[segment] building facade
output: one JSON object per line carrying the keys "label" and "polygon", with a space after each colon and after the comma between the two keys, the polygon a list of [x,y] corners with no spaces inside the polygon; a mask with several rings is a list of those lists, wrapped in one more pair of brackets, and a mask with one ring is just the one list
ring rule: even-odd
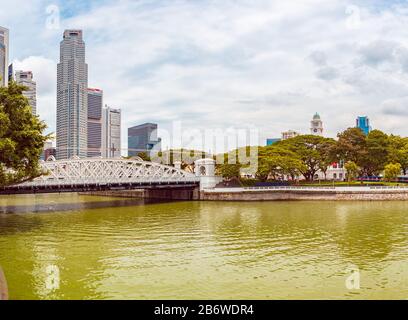
{"label": "building facade", "polygon": [[103,98],[103,91],[99,89],[88,88],[88,113],[87,120],[88,118],[87,127],[87,157],[102,157],[102,120]]}
{"label": "building facade", "polygon": [[273,145],[278,142],[282,140],[279,138],[270,138],[266,140],[266,146],[270,146]]}
{"label": "building facade", "polygon": [[158,125],[153,123],[147,123],[129,128],[128,129],[128,156],[136,156],[141,153],[145,153],[150,156],[152,149],[159,150],[161,149],[161,139],[159,139],[157,133],[158,129]]}
{"label": "building facade", "polygon": [[52,141],[46,141],[44,144],[43,150],[41,155],[40,158],[42,160],[46,161],[50,155],[51,151],[49,150],[54,149]]}
{"label": "building facade", "polygon": [[14,80],[14,71],[13,64],[10,64],[8,68],[8,82],[11,83],[9,82]]}
{"label": "building facade", "polygon": [[310,129],[311,135],[323,136],[323,123],[319,114],[317,112],[313,117],[312,121],[311,122],[311,127]]}
{"label": "building facade", "polygon": [[29,88],[23,92],[23,95],[27,98],[32,109],[32,113],[35,115],[37,110],[36,109],[37,104],[36,91],[36,83],[33,79],[33,73],[30,71],[16,71],[15,77],[15,81],[19,84]]}
{"label": "building facade", "polygon": [[365,135],[368,135],[371,131],[372,129],[370,125],[370,121],[368,117],[366,116],[358,116],[356,120],[356,127],[361,129]]}
{"label": "building facade", "polygon": [[121,110],[112,108],[105,106],[102,110],[102,157],[107,158],[121,158]]}
{"label": "building facade", "polygon": [[282,140],[285,140],[293,138],[300,135],[301,134],[297,132],[292,130],[288,130],[290,131],[286,131],[282,133]]}
{"label": "building facade", "polygon": [[8,65],[9,57],[9,30],[3,27],[0,27],[0,86],[8,86],[8,69],[9,63]]}
{"label": "building facade", "polygon": [[64,30],[63,39],[60,44],[60,62],[57,67],[57,116],[56,131],[57,159],[67,159],[74,156],[87,157],[87,99],[88,77],[88,67],[85,61],[85,45],[82,30]]}

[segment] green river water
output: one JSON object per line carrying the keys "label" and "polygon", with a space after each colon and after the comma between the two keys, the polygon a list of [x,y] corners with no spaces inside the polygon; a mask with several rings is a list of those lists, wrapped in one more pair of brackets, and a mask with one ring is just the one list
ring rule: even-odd
{"label": "green river water", "polygon": [[[8,280],[10,299],[408,299],[408,202],[190,202],[146,203],[136,200],[63,194],[59,195],[0,196],[0,263]],[[361,289],[347,287],[346,282],[353,269],[359,271]]]}

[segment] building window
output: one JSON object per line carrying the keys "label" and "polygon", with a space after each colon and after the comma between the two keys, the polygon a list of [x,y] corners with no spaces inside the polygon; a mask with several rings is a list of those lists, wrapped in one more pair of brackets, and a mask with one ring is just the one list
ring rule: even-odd
{"label": "building window", "polygon": [[203,166],[201,166],[200,169],[200,175],[205,176],[206,174],[206,168]]}

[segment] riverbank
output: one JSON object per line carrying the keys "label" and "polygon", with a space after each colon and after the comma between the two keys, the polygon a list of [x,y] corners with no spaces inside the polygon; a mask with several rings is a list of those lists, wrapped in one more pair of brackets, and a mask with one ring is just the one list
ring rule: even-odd
{"label": "riverbank", "polygon": [[204,190],[200,195],[200,200],[209,201],[284,201],[282,200],[291,201],[317,201],[386,201],[403,201],[408,200],[408,187],[268,187],[263,188],[222,188],[208,190]]}
{"label": "riverbank", "polygon": [[179,192],[171,194],[160,194],[145,190],[125,190],[103,191],[83,193],[88,195],[133,198],[137,198],[152,199],[156,197],[163,199],[164,195],[166,199],[183,200],[210,201],[317,201],[404,201],[408,200],[408,187],[254,187],[250,188],[224,188],[206,189],[200,192],[196,190],[191,193],[183,192]]}

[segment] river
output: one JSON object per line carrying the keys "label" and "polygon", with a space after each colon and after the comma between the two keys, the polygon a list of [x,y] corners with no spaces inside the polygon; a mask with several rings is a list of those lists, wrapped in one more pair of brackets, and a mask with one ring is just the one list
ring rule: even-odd
{"label": "river", "polygon": [[0,196],[0,263],[6,275],[11,299],[408,299],[408,202],[186,202],[149,203],[139,200],[84,196],[73,194],[56,195]]}

